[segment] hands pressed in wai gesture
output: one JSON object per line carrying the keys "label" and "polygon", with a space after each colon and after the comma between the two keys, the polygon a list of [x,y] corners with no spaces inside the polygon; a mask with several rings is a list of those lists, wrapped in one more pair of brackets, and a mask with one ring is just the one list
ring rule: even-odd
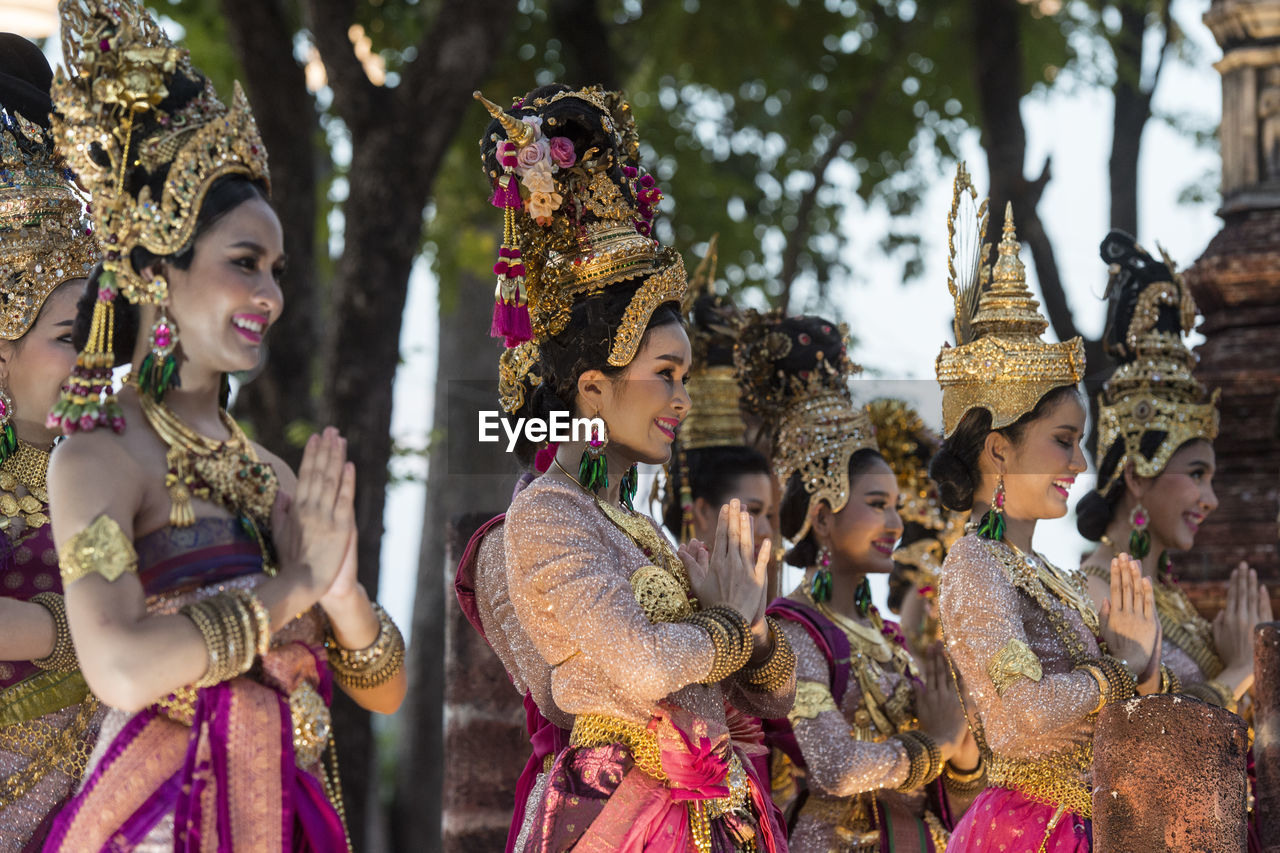
{"label": "hands pressed in wai gesture", "polygon": [[763,614],[767,605],[767,570],[770,554],[767,542],[757,554],[754,545],[754,523],[749,513],[742,510],[739,500],[735,499],[721,509],[714,541],[710,549],[696,539],[679,549],[679,556],[689,572],[691,588],[704,609],[723,605],[740,613],[750,621],[757,645],[768,636]]}
{"label": "hands pressed in wai gesture", "polygon": [[1101,634],[1112,655],[1125,661],[1138,679],[1138,688],[1141,693],[1155,692],[1159,684],[1160,631],[1151,580],[1142,576],[1141,564],[1127,554],[1119,554],[1111,560],[1110,593],[1108,600],[1103,602],[1100,613]]}
{"label": "hands pressed in wai gesture", "polygon": [[1224,665],[1223,671],[1216,679],[1232,689],[1237,700],[1252,687],[1254,672],[1254,628],[1259,622],[1272,622],[1272,608],[1267,588],[1258,583],[1256,571],[1242,561],[1233,571],[1228,582],[1226,605],[1213,621],[1214,645]]}

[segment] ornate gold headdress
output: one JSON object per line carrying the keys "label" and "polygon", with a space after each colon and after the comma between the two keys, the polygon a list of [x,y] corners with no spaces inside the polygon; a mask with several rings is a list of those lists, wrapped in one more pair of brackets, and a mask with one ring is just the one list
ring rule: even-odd
{"label": "ornate gold headdress", "polygon": [[1011,204],[1006,207],[1004,229],[994,270],[984,264],[990,246],[984,243],[987,218],[985,200],[980,204],[963,164],[959,165],[953,188],[953,202],[948,221],[949,247],[949,289],[955,301],[956,346],[944,345],[936,360],[936,375],[943,392],[944,437],[949,437],[969,410],[981,407],[991,412],[993,430],[1008,426],[1033,409],[1046,393],[1059,386],[1076,384],[1083,378],[1085,366],[1082,338],[1051,344],[1040,339],[1048,325],[1026,285],[1024,267],[1020,260]]}
{"label": "ornate gold headdress", "polygon": [[534,341],[528,341],[504,350],[499,361],[499,393],[501,407],[508,413],[515,413],[525,402],[526,384],[536,387],[541,384],[541,377],[536,370],[540,355],[539,347]]}
{"label": "ornate gold headdress", "polygon": [[54,149],[51,135],[44,128],[20,114],[0,107],[0,339],[18,340],[30,329],[50,293],[65,281],[87,277],[98,260],[98,250],[89,224],[84,215],[84,199]]}
{"label": "ornate gold headdress", "polygon": [[772,464],[784,490],[793,474],[799,473],[810,498],[810,512],[793,540],[801,541],[811,529],[812,509],[823,500],[837,513],[846,505],[849,495],[849,459],[861,449],[878,449],[874,429],[865,409],[852,401],[848,380],[862,369],[848,359],[845,346],[848,328],[811,316],[784,318],[777,311],[764,314],[748,311],[734,356],[745,406],[769,422],[772,434]]}
{"label": "ornate gold headdress", "polygon": [[[1108,333],[1109,351],[1122,361],[1099,395],[1097,459],[1104,460],[1119,442],[1124,452],[1105,483],[1100,482],[1097,490],[1105,494],[1132,462],[1138,476],[1155,477],[1162,471],[1175,450],[1193,439],[1213,440],[1219,431],[1218,390],[1209,395],[1192,374],[1197,359],[1181,338],[1192,331],[1197,311],[1195,302],[1167,254],[1161,248],[1162,262],[1156,261],[1124,232],[1112,231],[1100,246],[1101,257],[1111,265],[1108,292],[1115,304]],[[1155,431],[1167,434],[1150,459],[1140,451],[1142,436]],[[1123,328],[1119,328],[1129,304],[1133,310]],[[1161,324],[1162,314],[1169,319]]]}
{"label": "ornate gold headdress", "polygon": [[747,426],[742,416],[738,379],[733,363],[733,349],[738,336],[739,315],[737,309],[727,300],[716,295],[714,288],[717,254],[717,236],[712,236],[707,251],[691,279],[683,307],[693,354],[692,365],[686,386],[694,405],[680,427],[678,442],[682,451],[710,447],[743,445]]}
{"label": "ornate gold headdress", "polygon": [[493,186],[492,204],[504,210],[504,238],[494,270],[497,277],[492,335],[504,338],[509,348],[529,340],[540,343],[564,329],[575,301],[621,283],[641,280],[611,345],[608,363],[619,368],[632,362],[652,312],[664,302],[681,302],[688,284],[681,256],[651,238],[651,219],[662,196],[651,176],[639,173],[638,144],[628,105],[619,94],[594,87],[521,100],[508,111],[474,93],[498,123],[481,145]]}
{"label": "ornate gold headdress", "polygon": [[66,73],[59,70],[53,85],[55,143],[92,195],[94,218],[104,263],[89,341],[54,416],[66,432],[106,425],[122,430],[123,421],[109,389],[112,362],[112,303],[118,294],[136,304],[159,304],[167,300],[167,286],[162,278],[147,283],[133,267],[129,254],[139,246],[160,257],[179,253],[189,245],[205,195],[220,177],[239,174],[268,186],[267,154],[245,95],[237,83],[229,108],[220,102],[210,83],[194,68],[185,49],[174,46],[145,8],[131,0],[61,0],[59,5]]}

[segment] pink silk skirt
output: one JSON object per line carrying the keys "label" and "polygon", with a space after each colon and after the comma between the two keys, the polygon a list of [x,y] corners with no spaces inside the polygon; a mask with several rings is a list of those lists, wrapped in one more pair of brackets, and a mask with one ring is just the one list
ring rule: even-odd
{"label": "pink silk skirt", "polygon": [[1036,853],[1041,850],[1051,853],[1090,853],[1092,846],[1090,821],[1071,812],[1064,812],[1046,839],[1046,831],[1055,814],[1055,807],[1035,801],[1018,791],[991,786],[978,795],[958,823],[946,848],[946,853]]}

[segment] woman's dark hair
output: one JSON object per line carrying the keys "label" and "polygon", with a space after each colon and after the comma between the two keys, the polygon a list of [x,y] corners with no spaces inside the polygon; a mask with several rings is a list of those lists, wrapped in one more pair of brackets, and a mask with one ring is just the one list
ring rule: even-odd
{"label": "woman's dark hair", "polygon": [[[919,571],[916,567],[900,563],[895,560],[894,565],[888,576],[888,589],[887,604],[891,612],[897,614],[901,612],[901,607],[906,595],[913,587],[913,583],[908,577],[908,572]],[[897,547],[902,548],[925,539],[938,539],[938,531],[925,526],[917,521],[906,521]]]}
{"label": "woman's dark hair", "polygon": [[[135,248],[129,257],[135,269],[140,271],[158,260],[162,260],[181,270],[188,270],[193,260],[196,241],[224,216],[244,202],[254,199],[268,200],[265,190],[260,184],[242,175],[229,175],[216,180],[207,192],[197,217],[192,238],[182,252],[162,258],[141,247]],[[132,359],[139,325],[139,308],[121,297],[114,299],[114,355],[116,365],[128,364]],[[77,304],[77,312],[72,331],[73,343],[79,352],[87,343],[102,267],[99,263],[91,273],[86,287]]]}
{"label": "woman's dark hair", "polygon": [[669,467],[671,473],[666,488],[673,499],[668,500],[663,510],[663,523],[674,536],[678,537],[682,534],[683,510],[678,496],[684,484],[683,477],[687,471],[691,499],[703,498],[717,508],[730,500],[741,477],[758,473],[772,478],[772,470],[766,457],[757,450],[746,446],[721,446],[682,450],[677,443]]}
{"label": "woman's dark hair", "polygon": [[[627,309],[643,280],[613,285],[594,295],[574,302],[568,323],[562,331],[541,343],[539,362],[532,372],[541,379],[536,388],[526,379],[524,404],[514,412],[502,416],[512,422],[522,417],[549,420],[553,412],[564,411],[572,414],[579,376],[590,370],[599,370],[613,380],[621,376],[628,368],[611,366],[608,361],[611,346]],[[682,324],[678,303],[664,303],[654,310],[646,326],[645,335],[652,329],[672,324]],[[522,431],[514,449],[518,460],[525,468],[532,466],[539,444],[526,440]]]}
{"label": "woman's dark hair", "polygon": [[[1111,231],[1100,245],[1101,258],[1111,266],[1109,317],[1103,340],[1106,352],[1120,365],[1133,361],[1137,355],[1126,340],[1142,291],[1148,286],[1177,280],[1167,264],[1156,260],[1138,246],[1132,236],[1120,231]],[[1078,531],[1089,541],[1100,541],[1125,494],[1124,478],[1115,476],[1125,449],[1122,441],[1116,441],[1097,462],[1098,484],[1115,480],[1105,494],[1092,490],[1079,501],[1076,508]],[[1179,306],[1160,304],[1154,331],[1179,336],[1182,330]],[[1139,439],[1139,451],[1148,461],[1156,456],[1169,433],[1163,430],[1147,430]]]}
{"label": "woman's dark hair", "polygon": [[[972,509],[975,491],[979,478],[978,461],[991,429],[992,415],[986,408],[973,408],[966,413],[950,437],[946,439],[929,464],[929,474],[939,488],[939,497],[944,507],[954,511],[967,511]],[[1063,385],[1052,389],[1041,398],[1033,409],[1008,426],[998,430],[1016,444],[1021,442],[1029,425],[1043,416],[1067,398],[1080,398],[1075,385]]]}
{"label": "woman's dark hair", "polygon": [[[805,487],[801,472],[794,472],[785,486],[780,508],[780,533],[789,539],[799,531],[810,511],[811,497]],[[819,546],[812,528],[801,541],[796,543],[785,555],[785,561],[792,566],[804,568],[814,565],[817,559]],[[850,489],[855,479],[868,471],[877,462],[884,462],[883,456],[874,448],[862,448],[851,455],[848,465]]]}

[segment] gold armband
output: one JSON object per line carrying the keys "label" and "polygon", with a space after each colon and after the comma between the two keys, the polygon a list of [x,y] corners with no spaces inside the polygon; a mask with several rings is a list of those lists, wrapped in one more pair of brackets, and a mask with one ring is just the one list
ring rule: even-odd
{"label": "gold armband", "polygon": [[758,666],[745,668],[740,672],[743,683],[749,688],[763,692],[772,692],[786,686],[794,672],[796,660],[795,655],[774,617],[765,617],[772,648],[768,659]]}
{"label": "gold armband", "polygon": [[49,655],[32,661],[35,666],[45,670],[63,672],[73,672],[79,670],[78,662],[71,636],[65,610],[65,601],[63,596],[52,592],[42,592],[32,597],[30,601],[43,607],[50,613],[55,625],[55,646]]}
{"label": "gold armband", "polygon": [[1002,697],[1007,689],[1020,678],[1024,677],[1034,682],[1039,682],[1043,674],[1041,663],[1032,649],[1023,641],[1017,638],[1011,638],[1005,646],[991,660],[988,667],[988,674],[996,689],[998,695]]}
{"label": "gold armband", "polygon": [[364,649],[352,650],[340,646],[330,632],[325,641],[330,667],[337,682],[348,689],[370,689],[378,687],[390,681],[402,668],[405,652],[405,645],[401,632],[381,605],[373,601],[372,606],[379,620],[379,633],[374,642]]}
{"label": "gold armband", "polygon": [[838,711],[837,707],[827,683],[808,680],[797,680],[795,700],[792,708],[788,713],[788,720],[794,725],[801,720],[815,719],[819,714],[828,711]]}
{"label": "gold armband", "polygon": [[100,515],[87,527],[68,540],[59,553],[60,572],[64,589],[84,576],[97,573],[112,583],[126,572],[137,573],[137,556],[132,543],[125,535],[116,521],[105,513]]}

